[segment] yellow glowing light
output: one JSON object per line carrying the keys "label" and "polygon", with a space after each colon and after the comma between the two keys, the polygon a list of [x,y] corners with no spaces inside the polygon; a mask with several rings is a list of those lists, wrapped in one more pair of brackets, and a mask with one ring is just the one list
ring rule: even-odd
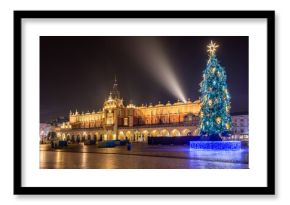
{"label": "yellow glowing light", "polygon": [[213,103],[211,99],[208,101],[209,106],[212,106],[212,102]]}
{"label": "yellow glowing light", "polygon": [[230,106],[226,106],[226,112],[229,113],[231,107]]}
{"label": "yellow glowing light", "polygon": [[200,116],[203,117],[204,116],[203,112],[200,112]]}
{"label": "yellow glowing light", "polygon": [[212,67],[211,71],[213,74],[216,70],[216,67]]}
{"label": "yellow glowing light", "polygon": [[212,56],[215,55],[216,51],[219,46],[219,45],[215,43],[214,43],[212,40],[208,46],[207,45],[208,50],[207,51],[211,57]]}
{"label": "yellow glowing light", "polygon": [[217,117],[215,120],[217,124],[220,124],[221,122],[221,117]]}
{"label": "yellow glowing light", "polygon": [[230,129],[230,124],[228,123],[226,123],[226,129]]}

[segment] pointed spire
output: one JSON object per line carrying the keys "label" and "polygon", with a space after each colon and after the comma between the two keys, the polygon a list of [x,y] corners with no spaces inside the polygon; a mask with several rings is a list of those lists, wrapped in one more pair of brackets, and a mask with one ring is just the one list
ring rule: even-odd
{"label": "pointed spire", "polygon": [[117,78],[115,74],[115,81],[113,87],[112,96],[114,99],[118,98],[116,99],[120,99],[120,93],[118,89],[118,87]]}
{"label": "pointed spire", "polygon": [[109,96],[109,98],[107,99],[111,100],[112,98],[112,91],[110,91]]}

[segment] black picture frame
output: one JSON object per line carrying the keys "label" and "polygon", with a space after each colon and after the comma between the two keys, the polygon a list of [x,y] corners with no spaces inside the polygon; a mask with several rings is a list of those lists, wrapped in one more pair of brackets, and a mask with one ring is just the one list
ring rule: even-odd
{"label": "black picture frame", "polygon": [[[19,195],[36,195],[40,194],[44,195],[51,194],[58,195],[62,194],[69,195],[81,195],[96,194],[107,195],[111,194],[118,195],[122,194],[139,195],[149,194],[153,195],[203,195],[207,194],[216,195],[224,194],[231,195],[240,195],[244,194],[251,195],[271,195],[275,194],[275,11],[14,11],[14,194]],[[21,119],[22,115],[22,94],[21,89],[22,83],[21,79],[22,73],[21,64],[22,60],[21,55],[21,26],[23,18],[36,18],[40,19],[53,18],[140,18],[144,19],[149,18],[202,18],[223,19],[227,18],[238,19],[267,19],[267,186],[265,187],[22,187],[22,165],[21,156],[22,150],[21,145],[22,141],[21,137],[22,123]]]}

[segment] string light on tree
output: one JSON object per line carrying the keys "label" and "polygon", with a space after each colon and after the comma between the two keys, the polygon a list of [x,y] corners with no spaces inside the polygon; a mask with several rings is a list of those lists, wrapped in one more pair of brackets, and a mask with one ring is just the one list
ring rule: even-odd
{"label": "string light on tree", "polygon": [[230,102],[230,95],[227,86],[226,79],[227,79],[225,70],[220,64],[216,56],[217,49],[219,46],[216,42],[211,41],[209,45],[207,46],[207,50],[209,57],[205,70],[203,72],[203,79],[200,84],[201,102],[201,109],[200,116],[199,129],[200,135],[204,136],[210,140],[221,140],[220,136],[228,136],[231,130]]}
{"label": "string light on tree", "polygon": [[208,100],[208,104],[211,108],[212,104],[212,100],[210,100],[212,99]]}
{"label": "string light on tree", "polygon": [[216,119],[216,123],[219,124],[221,123],[221,117],[217,117]]}

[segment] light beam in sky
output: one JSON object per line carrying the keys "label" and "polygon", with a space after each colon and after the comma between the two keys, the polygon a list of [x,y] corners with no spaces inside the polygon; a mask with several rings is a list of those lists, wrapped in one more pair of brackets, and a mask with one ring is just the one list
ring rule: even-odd
{"label": "light beam in sky", "polygon": [[138,47],[140,52],[135,53],[145,66],[143,66],[155,79],[157,81],[164,87],[173,95],[177,98],[186,103],[186,98],[177,77],[174,71],[179,69],[174,69],[173,65],[170,62],[168,58],[165,54],[162,47],[158,41],[151,39],[138,42]]}

